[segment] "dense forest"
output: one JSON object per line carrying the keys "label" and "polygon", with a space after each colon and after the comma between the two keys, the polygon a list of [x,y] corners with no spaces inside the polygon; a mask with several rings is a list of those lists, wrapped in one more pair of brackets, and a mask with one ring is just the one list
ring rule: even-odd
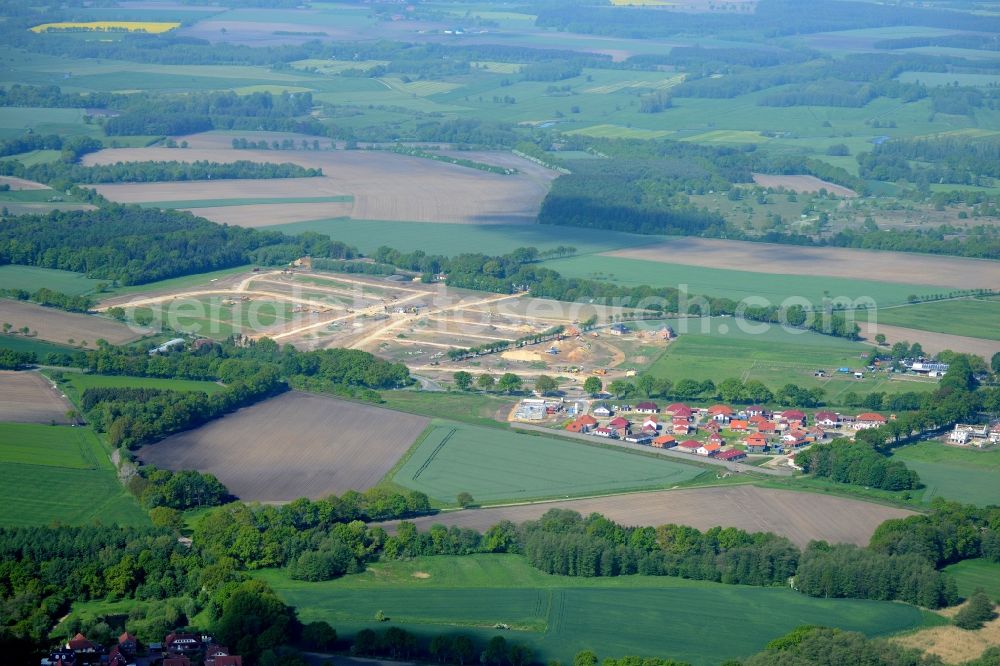
{"label": "dense forest", "polygon": [[0,265],[12,263],[73,271],[124,285],[140,284],[182,275],[194,274],[252,263],[284,264],[306,254],[326,258],[347,259],[356,256],[355,250],[326,236],[307,233],[298,236],[218,225],[185,212],[109,204],[93,211],[54,211],[46,215],[25,215],[8,217],[0,229]]}

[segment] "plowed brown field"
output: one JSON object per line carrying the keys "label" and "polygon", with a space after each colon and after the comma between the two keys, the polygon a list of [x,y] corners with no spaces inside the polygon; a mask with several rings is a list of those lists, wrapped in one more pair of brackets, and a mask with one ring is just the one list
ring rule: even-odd
{"label": "plowed brown field", "polygon": [[146,463],[173,470],[193,469],[214,474],[237,496],[244,501],[283,502],[305,497],[316,499],[350,490],[364,490],[376,484],[407,450],[430,420],[422,417],[305,393],[290,392],[236,412],[195,430],[179,434],[139,450],[139,457]]}
{"label": "plowed brown field", "polygon": [[818,494],[760,488],[748,485],[664,491],[451,512],[410,520],[423,530],[436,523],[482,531],[503,520],[518,523],[538,518],[550,509],[569,509],[585,515],[596,512],[625,525],[656,526],[669,523],[688,525],[702,530],[717,526],[734,527],[753,532],[768,531],[785,536],[801,547],[811,540],[826,540],[833,543],[866,544],[877,526],[888,519],[912,515],[911,511],[850,499]]}

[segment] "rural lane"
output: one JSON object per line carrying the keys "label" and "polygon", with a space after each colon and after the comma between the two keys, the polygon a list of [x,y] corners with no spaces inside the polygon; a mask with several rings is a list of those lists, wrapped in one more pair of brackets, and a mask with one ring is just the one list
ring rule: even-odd
{"label": "rural lane", "polygon": [[792,470],[787,470],[766,468],[735,462],[730,462],[718,460],[712,458],[683,453],[669,449],[660,449],[621,440],[605,438],[565,431],[555,431],[550,428],[515,422],[511,422],[510,426],[514,428],[579,440],[592,444],[603,444],[677,459],[691,463],[700,463],[722,467],[737,473],[758,473],[770,476],[787,477],[793,474]]}

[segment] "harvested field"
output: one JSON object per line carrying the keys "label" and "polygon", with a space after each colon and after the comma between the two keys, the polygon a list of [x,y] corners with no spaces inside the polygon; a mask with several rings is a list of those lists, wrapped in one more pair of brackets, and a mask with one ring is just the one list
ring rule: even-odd
{"label": "harvested field", "polygon": [[73,339],[79,344],[87,343],[86,347],[96,347],[97,339],[104,339],[113,344],[120,344],[137,339],[143,334],[143,329],[134,330],[123,324],[110,319],[82,314],[71,313],[24,302],[0,299],[0,321],[12,324],[14,330],[27,326],[32,332],[33,337],[44,340],[64,344]]}
{"label": "harvested field", "polygon": [[51,189],[46,185],[17,177],[7,176],[0,176],[0,184],[4,184],[9,185],[11,190],[15,191],[28,190],[44,190]]}
{"label": "harvested field", "polygon": [[484,530],[504,519],[518,523],[538,518],[550,509],[569,509],[585,515],[595,512],[627,525],[654,526],[669,523],[682,524],[704,529],[716,526],[731,526],[750,531],[770,531],[786,537],[803,548],[810,540],[823,539],[833,543],[852,543],[865,546],[877,526],[886,520],[913,515],[909,511],[851,499],[808,493],[760,488],[749,486],[741,486],[674,490],[451,512],[411,520],[422,530],[436,523],[480,530]]}
{"label": "harvested field", "polygon": [[67,411],[74,408],[46,379],[36,372],[28,372],[0,371],[0,421],[48,424],[53,422],[61,424],[69,422],[66,416]]}
{"label": "harvested field", "polygon": [[[123,161],[167,160],[230,162],[240,160],[275,163],[292,162],[307,167],[322,168],[325,176],[309,179],[303,184],[293,182],[300,179],[256,180],[216,187],[215,183],[152,184],[122,184],[102,186],[100,192],[113,200],[133,202],[170,200],[163,194],[173,188],[183,200],[203,198],[236,198],[242,195],[260,197],[273,190],[285,197],[294,196],[353,195],[353,205],[330,205],[329,210],[358,219],[485,224],[529,224],[534,222],[540,205],[556,172],[539,168],[530,162],[501,152],[494,158],[523,171],[517,175],[505,176],[432,160],[379,151],[261,151],[232,149],[230,135],[212,135],[208,139],[186,138],[192,146],[216,145],[212,147],[193,147],[183,151],[165,148],[109,149],[85,156],[84,164],[104,164]],[[316,217],[328,216],[322,204]],[[301,221],[304,217],[291,217],[283,222]],[[282,224],[283,220],[274,218],[269,224]],[[211,215],[226,214],[215,209]]]}
{"label": "harvested field", "polygon": [[753,173],[754,183],[763,187],[772,188],[781,188],[799,193],[810,193],[817,192],[821,189],[825,189],[834,195],[853,198],[859,196],[856,192],[848,188],[808,175],[774,175]]}
{"label": "harvested field", "polygon": [[246,501],[283,502],[305,497],[316,499],[350,490],[364,490],[373,486],[387,473],[429,422],[427,418],[305,393],[290,392],[236,412],[195,430],[174,436],[138,451],[142,461],[168,469],[193,469],[214,474],[236,495]]}
{"label": "harvested field", "polygon": [[[927,628],[892,639],[895,642],[906,647],[913,648],[938,656],[945,664],[958,664],[976,659],[987,649],[1000,644],[1000,617],[986,623],[980,630],[968,631],[955,626],[940,626]],[[952,616],[956,609],[949,609],[943,613]]]}
{"label": "harvested field", "polygon": [[[973,354],[981,356],[988,361],[995,353],[1000,352],[1000,341],[940,333],[883,324],[879,323],[875,324],[859,321],[862,331],[862,335],[872,341],[875,334],[880,333],[885,335],[889,344],[901,341],[906,341],[912,343],[919,342],[925,351],[932,353],[937,353],[945,349],[960,352]],[[989,326],[989,322],[984,322],[983,326]]]}
{"label": "harvested field", "polygon": [[322,203],[300,203],[276,205],[248,205],[183,209],[217,223],[252,228],[306,221],[329,217],[347,217],[353,212],[353,204],[349,202],[326,202]]}
{"label": "harvested field", "polygon": [[1000,289],[1000,263],[994,261],[839,248],[810,248],[776,244],[710,239],[673,237],[661,243],[638,248],[618,250],[606,253],[610,256],[721,269],[737,267],[741,270],[773,274],[800,275],[818,275],[856,279],[862,275],[867,280],[968,289],[977,287]]}

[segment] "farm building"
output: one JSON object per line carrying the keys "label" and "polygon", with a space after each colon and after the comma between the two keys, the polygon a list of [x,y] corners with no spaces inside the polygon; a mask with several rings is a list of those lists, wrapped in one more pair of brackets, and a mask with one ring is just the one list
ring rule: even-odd
{"label": "farm building", "polygon": [[696,453],[701,446],[701,443],[695,440],[687,440],[682,442],[677,445],[677,449],[686,453]]}
{"label": "farm building", "polygon": [[614,324],[609,327],[609,332],[613,335],[624,335],[630,332],[629,328],[622,324]]}
{"label": "farm building", "polygon": [[641,414],[656,414],[660,411],[656,403],[647,401],[648,402],[644,402],[638,403],[635,407],[634,411]]}
{"label": "farm building", "polygon": [[629,431],[624,437],[625,441],[633,443],[648,445],[652,442],[653,438],[651,434],[647,432],[637,431]]}
{"label": "farm building", "polygon": [[729,449],[731,450],[722,451],[715,455],[716,459],[729,462],[733,462],[745,459],[747,456],[744,451],[737,449]]}
{"label": "farm building", "polygon": [[853,427],[856,430],[862,430],[880,427],[886,423],[886,418],[880,414],[874,413],[865,413],[857,415]]}
{"label": "farm building", "polygon": [[969,445],[975,446],[981,448],[989,444],[1000,443],[1000,424],[996,424],[992,427],[985,425],[956,424],[949,436],[947,440],[951,443],[964,446]]}
{"label": "farm building", "polygon": [[150,355],[167,353],[175,349],[184,348],[185,340],[181,338],[176,338],[167,341],[155,348],[149,351]]}

